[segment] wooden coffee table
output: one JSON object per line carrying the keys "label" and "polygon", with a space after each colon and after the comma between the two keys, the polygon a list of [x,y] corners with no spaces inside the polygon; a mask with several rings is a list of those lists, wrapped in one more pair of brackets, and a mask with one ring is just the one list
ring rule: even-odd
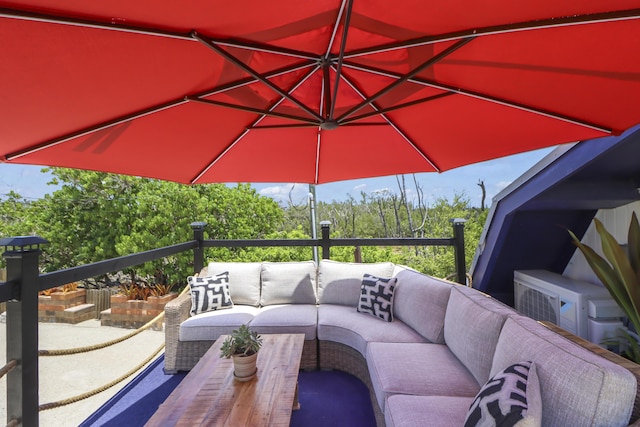
{"label": "wooden coffee table", "polygon": [[220,348],[227,335],[221,336],[212,346],[191,371],[158,409],[145,426],[289,426],[292,409],[297,405],[297,383],[304,340],[304,334],[263,334],[263,345],[257,357],[257,375],[253,380],[242,382],[234,380],[232,359],[220,358]]}

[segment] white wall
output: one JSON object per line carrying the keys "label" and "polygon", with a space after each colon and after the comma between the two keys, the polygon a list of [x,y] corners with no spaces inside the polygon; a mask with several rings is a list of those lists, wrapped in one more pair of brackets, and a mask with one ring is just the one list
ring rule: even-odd
{"label": "white wall", "polygon": [[[631,218],[632,212],[636,211],[636,215],[640,216],[640,200],[630,204],[613,209],[602,209],[597,212],[596,217],[604,224],[606,228],[616,239],[621,244],[627,244],[628,229]],[[576,247],[576,251],[569,262],[563,274],[568,277],[586,281],[597,284],[602,284],[592,271],[581,252]],[[593,248],[598,253],[602,255],[600,239],[595,230],[595,226],[592,222],[584,236],[582,242]]]}

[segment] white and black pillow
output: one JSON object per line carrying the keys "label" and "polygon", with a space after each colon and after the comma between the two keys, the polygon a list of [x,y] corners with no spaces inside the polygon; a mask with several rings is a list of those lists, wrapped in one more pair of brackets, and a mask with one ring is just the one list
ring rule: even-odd
{"label": "white and black pillow", "polygon": [[394,292],[397,282],[397,278],[380,278],[369,274],[365,274],[362,281],[361,290],[357,311],[362,313],[366,313],[389,322],[393,321],[393,304]]}
{"label": "white and black pillow", "polygon": [[233,307],[233,303],[230,297],[229,286],[229,272],[224,272],[214,276],[200,277],[188,276],[188,282],[190,287],[192,304],[191,309],[191,315],[194,315],[205,312]]}
{"label": "white and black pillow", "polygon": [[509,427],[513,426],[524,427],[541,426],[542,408],[539,383],[534,362],[521,362],[512,365],[499,372],[490,379],[486,383],[477,394],[470,408],[465,421],[464,427],[487,427],[492,426]]}

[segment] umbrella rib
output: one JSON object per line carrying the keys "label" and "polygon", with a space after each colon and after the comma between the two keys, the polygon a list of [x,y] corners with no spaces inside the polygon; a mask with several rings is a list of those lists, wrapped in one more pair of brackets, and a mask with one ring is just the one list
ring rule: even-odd
{"label": "umbrella rib", "polygon": [[[565,115],[532,107],[524,104],[514,102],[473,91],[415,77],[413,77],[407,80],[408,82],[431,87],[449,92],[478,99],[489,102],[551,118],[563,121],[602,132],[610,135],[613,131],[612,129],[595,123],[589,122]],[[351,63],[347,61],[345,67],[376,74],[387,77],[399,79],[404,76],[372,67]]]}
{"label": "umbrella rib", "polygon": [[344,59],[349,59],[360,56],[381,53],[399,49],[403,49],[438,43],[448,41],[452,41],[462,39],[469,37],[476,37],[550,28],[611,22],[615,21],[636,19],[640,18],[640,9],[630,9],[621,11],[589,14],[530,21],[512,24],[491,26],[483,28],[453,32],[443,34],[435,36],[427,36],[400,42],[395,42],[364,49],[355,50],[346,54]]}
{"label": "umbrella rib", "polygon": [[174,32],[127,25],[123,24],[115,18],[111,24],[92,20],[63,17],[47,14],[28,12],[7,8],[0,8],[0,17],[14,19],[46,23],[61,24],[86,28],[90,28],[147,35],[191,41],[195,41],[189,33]]}
{"label": "umbrella rib", "polygon": [[365,98],[362,102],[341,115],[337,120],[340,123],[348,117],[365,106],[370,105],[377,99],[409,80],[425,69],[433,65],[462,47],[474,39],[472,36],[468,38],[462,39],[457,42],[443,51],[424,62],[405,75],[385,87],[369,98]]}
{"label": "umbrella rib", "polygon": [[45,142],[13,153],[5,155],[6,160],[11,161],[24,156],[43,150],[91,133],[102,130],[127,122],[168,109],[181,105],[189,101],[183,98],[169,102],[146,109],[108,121],[103,122],[97,125],[85,128]]}
{"label": "umbrella rib", "polygon": [[324,59],[328,59],[330,55],[331,48],[335,40],[337,33],[340,21],[342,20],[342,15],[343,15],[346,3],[347,0],[342,0],[341,3],[340,9],[332,31],[332,34],[329,41],[325,54]]}
{"label": "umbrella rib", "polygon": [[248,130],[275,129],[292,128],[296,128],[319,127],[318,123],[308,124],[302,123],[299,124],[291,124],[269,125],[255,125],[251,127],[247,127]]}
{"label": "umbrella rib", "polygon": [[233,109],[255,113],[265,116],[270,116],[283,118],[307,123],[316,126],[320,124],[316,121],[303,117],[299,117],[294,115],[279,113],[272,111],[235,104],[220,101],[204,99],[195,97],[187,97],[186,99],[190,101],[217,106]]}
{"label": "umbrella rib", "polygon": [[352,117],[341,122],[340,125],[354,124],[354,122],[361,120],[368,117],[380,115],[381,113],[385,113],[423,103],[439,99],[440,98],[453,95],[455,93],[449,92],[439,94],[430,96],[422,98],[379,110],[375,110],[371,112],[362,114],[358,116]]}
{"label": "umbrella rib", "polygon": [[[191,184],[195,184],[221,159],[238,143],[244,138],[250,130],[254,129],[256,125],[262,121],[266,116],[266,111],[263,115],[257,118],[248,126],[215,158],[199,173],[197,174],[195,178],[190,181]],[[319,67],[318,65],[303,76],[299,80],[290,90],[289,92],[293,92],[309,78]],[[287,98],[286,96],[282,96],[280,99],[273,103],[273,105],[268,108],[267,112],[271,112]],[[318,124],[314,124],[313,127],[318,126]]]}
{"label": "umbrella rib", "polygon": [[192,36],[204,45],[208,47],[230,62],[249,74],[277,93],[296,105],[313,117],[322,121],[322,117],[307,106],[277,86],[272,83],[262,75],[250,67],[228,52],[218,46],[214,43],[204,39],[200,35],[193,31]]}
{"label": "umbrella rib", "polygon": [[[335,109],[337,96],[342,68],[343,60],[345,52],[348,32],[350,24],[351,15],[352,15],[353,0],[347,0],[345,19],[343,26],[343,31],[341,43],[338,58],[336,69],[336,75],[335,80],[329,113],[328,120],[332,122]],[[338,22],[336,22],[336,27],[338,26]]]}
{"label": "umbrella rib", "polygon": [[217,45],[222,46],[232,47],[249,50],[275,54],[303,59],[312,60],[317,62],[317,56],[310,53],[291,49],[286,49],[253,42],[245,42],[237,40],[227,39],[221,39],[209,38],[209,40]]}
{"label": "umbrella rib", "polygon": [[[441,170],[436,164],[435,162],[431,160],[429,156],[420,149],[399,127],[383,113],[380,113],[380,117],[384,119],[414,150],[437,172],[440,172]],[[361,98],[367,98],[347,77],[343,75],[343,79]],[[374,103],[376,102],[371,102],[371,107],[377,110],[381,109]]]}
{"label": "umbrella rib", "polygon": [[[194,97],[203,98],[239,88],[245,86],[250,85],[259,81],[258,79],[252,77],[248,77],[243,79],[234,81],[226,84],[209,89],[193,95]],[[312,62],[307,62],[286,67],[285,67],[263,74],[263,77],[267,78],[271,78],[311,67],[317,67],[316,61]]]}

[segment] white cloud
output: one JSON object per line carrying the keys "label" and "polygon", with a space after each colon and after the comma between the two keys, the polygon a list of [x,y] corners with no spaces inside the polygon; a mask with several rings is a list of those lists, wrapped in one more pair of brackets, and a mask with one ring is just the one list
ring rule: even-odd
{"label": "white cloud", "polygon": [[367,186],[367,184],[362,184],[358,185],[357,184],[354,188],[353,186],[353,191],[363,191]]}
{"label": "white cloud", "polygon": [[308,186],[305,184],[281,184],[266,187],[259,189],[258,192],[260,195],[272,198],[281,204],[287,204],[291,200],[295,205],[306,204],[308,199]]}

